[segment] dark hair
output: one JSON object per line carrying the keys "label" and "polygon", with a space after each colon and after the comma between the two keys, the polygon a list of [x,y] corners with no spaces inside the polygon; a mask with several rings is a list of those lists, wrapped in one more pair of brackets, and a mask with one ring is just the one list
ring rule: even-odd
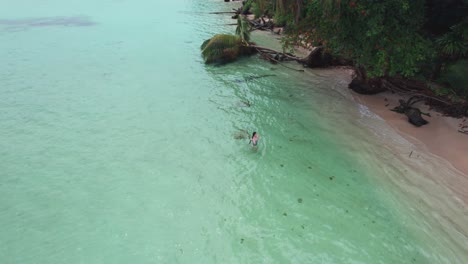
{"label": "dark hair", "polygon": [[252,137],[254,137],[257,133],[258,132],[253,132]]}

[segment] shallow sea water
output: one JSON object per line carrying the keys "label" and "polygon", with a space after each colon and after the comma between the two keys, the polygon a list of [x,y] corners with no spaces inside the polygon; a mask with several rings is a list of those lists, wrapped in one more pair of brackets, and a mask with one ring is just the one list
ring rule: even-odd
{"label": "shallow sea water", "polygon": [[[222,67],[204,66],[198,46],[215,33],[233,33],[229,15],[211,15],[206,12],[231,10],[239,4],[213,0],[139,1],[111,0],[99,1],[2,1],[0,5],[0,194],[0,259],[2,263],[466,263],[468,243],[466,239],[466,206],[442,183],[426,180],[427,175],[441,173],[448,177],[457,174],[433,156],[409,165],[402,159],[413,146],[386,127],[384,122],[353,101],[345,87],[350,80],[349,70],[320,70],[297,72],[251,57]],[[259,148],[250,147],[245,135],[255,131],[260,133]],[[255,40],[268,46],[269,39],[258,33]],[[255,80],[249,76],[274,75]],[[441,204],[434,204],[430,196],[435,196]]]}

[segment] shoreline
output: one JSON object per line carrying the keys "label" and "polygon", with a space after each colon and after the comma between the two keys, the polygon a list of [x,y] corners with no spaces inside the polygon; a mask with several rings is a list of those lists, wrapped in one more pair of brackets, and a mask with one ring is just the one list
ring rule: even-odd
{"label": "shoreline", "polygon": [[467,160],[468,148],[468,135],[458,132],[459,127],[468,124],[468,120],[465,118],[458,119],[442,115],[442,114],[433,110],[429,110],[428,106],[421,103],[415,104],[423,112],[430,113],[431,116],[423,116],[429,123],[421,127],[416,127],[408,122],[405,115],[394,112],[389,109],[399,105],[398,100],[405,97],[387,92],[374,95],[365,95],[359,94],[353,91],[350,91],[356,102],[368,107],[370,111],[376,114],[380,117],[393,129],[404,138],[415,145],[428,152],[443,159],[449,163],[466,178],[468,178],[468,164]]}
{"label": "shoreline", "polygon": [[[387,92],[374,95],[362,95],[357,93],[345,86],[346,93],[356,106],[362,105],[381,119],[392,131],[410,144],[407,149],[409,153],[405,154],[397,152],[393,153],[401,158],[409,166],[422,173],[420,180],[427,180],[431,181],[436,185],[441,184],[449,189],[455,196],[455,200],[460,199],[464,205],[468,204],[468,195],[464,190],[468,181],[468,162],[466,162],[468,155],[468,135],[458,132],[461,127],[468,125],[468,118],[464,118],[458,119],[446,116],[433,110],[429,110],[428,106],[421,102],[414,105],[423,112],[430,113],[431,117],[423,116],[429,123],[421,127],[416,127],[408,122],[405,115],[390,111],[394,107],[399,105],[398,99],[407,99],[405,96]],[[274,39],[275,41],[264,44],[269,47],[274,48],[280,44],[277,39],[278,35],[265,31],[255,31],[254,36],[260,37],[262,41]],[[452,176],[446,175],[439,175],[443,177],[436,177],[425,174],[430,172],[432,167],[434,169],[441,165],[450,171],[454,172]],[[308,51],[303,48],[295,48],[295,54],[303,57],[308,55]],[[435,157],[441,161],[434,164],[430,163],[421,163],[419,157],[427,161],[432,160],[431,156]],[[393,149],[398,147],[391,144],[387,146]],[[327,69],[339,68],[341,67],[331,67]],[[432,190],[426,190],[429,195]],[[389,143],[384,142],[380,143],[385,145]]]}
{"label": "shoreline", "polygon": [[[416,127],[409,123],[404,115],[389,110],[399,105],[398,99],[407,99],[407,97],[388,92],[385,92],[374,95],[365,95],[359,94],[349,89],[356,103],[361,104],[369,108],[370,111],[376,114],[380,117],[393,129],[401,136],[405,139],[424,150],[448,162],[456,170],[468,179],[468,135],[458,132],[461,127],[468,128],[468,117],[458,119],[446,116],[441,113],[428,109],[430,108],[422,103],[415,104],[422,112],[428,113],[432,116],[423,116],[429,123],[421,127]],[[267,34],[271,38],[282,36],[283,27],[275,27],[271,32],[267,31],[259,31],[262,32],[269,32]],[[302,57],[306,57],[311,51],[301,47],[294,47],[294,53]],[[255,15],[246,15],[247,20],[253,20]],[[273,35],[277,31],[281,33]]]}
{"label": "shoreline", "polygon": [[[369,110],[381,118],[394,130],[405,139],[422,149],[444,160],[452,166],[458,172],[468,179],[468,135],[458,132],[461,126],[468,126],[468,118],[462,118],[458,119],[451,117],[445,116],[441,113],[431,109],[422,102],[415,104],[422,112],[430,113],[431,117],[423,116],[429,123],[421,127],[417,127],[409,123],[406,116],[389,110],[399,105],[398,99],[407,99],[407,97],[389,92],[388,91],[373,95],[367,95],[359,94],[348,88],[347,88],[357,104],[361,104],[369,108]],[[309,54],[310,50],[300,47],[296,47],[294,53],[301,57],[305,57]],[[268,31],[254,31],[258,36],[263,35],[269,38],[275,39],[282,35],[276,35]],[[269,47],[276,48],[274,44],[270,43]]]}
{"label": "shoreline", "polygon": [[[399,105],[398,99],[407,99],[405,96],[386,92],[375,95],[361,95],[348,88],[348,83],[342,83],[345,96],[354,106],[362,108],[373,114],[368,128],[364,127],[368,124],[357,124],[367,130],[379,133],[371,143],[386,149],[382,151],[382,167],[374,167],[370,164],[369,169],[385,170],[384,177],[374,175],[377,182],[386,188],[389,198],[388,203],[402,213],[400,221],[407,225],[414,235],[423,240],[437,237],[437,243],[431,239],[433,248],[442,245],[447,247],[444,251],[449,251],[457,258],[466,259],[468,226],[466,222],[468,195],[466,191],[468,183],[468,135],[458,132],[460,128],[468,124],[467,118],[457,119],[445,116],[441,113],[431,110],[425,105],[421,103],[415,104],[422,112],[430,113],[431,117],[423,116],[429,123],[421,127],[416,127],[409,123],[405,115],[390,111],[394,107]],[[254,31],[252,36],[260,36],[266,47],[274,48],[280,45],[278,39],[282,34],[275,34],[269,31]],[[304,48],[295,48],[294,53],[301,57],[307,56],[310,51]],[[372,131],[374,116],[378,117],[375,121],[378,127],[388,129]],[[419,224],[421,220],[427,229],[420,228]],[[319,69],[335,69],[341,67],[316,68]],[[398,138],[398,142],[386,141],[390,139]],[[397,164],[402,164],[402,168],[394,166],[393,161]],[[368,118],[358,119],[367,122]],[[368,155],[377,154],[371,151]],[[411,226],[412,220],[416,224]],[[347,74],[352,74],[351,69]],[[315,69],[304,69],[307,71]]]}

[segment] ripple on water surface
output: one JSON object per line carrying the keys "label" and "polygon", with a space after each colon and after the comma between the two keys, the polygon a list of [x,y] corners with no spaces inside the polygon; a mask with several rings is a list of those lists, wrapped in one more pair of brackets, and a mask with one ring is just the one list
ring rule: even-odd
{"label": "ripple on water surface", "polygon": [[[230,10],[236,3],[180,0],[161,3],[142,1],[138,4],[111,0],[98,3],[83,1],[68,4],[49,1],[24,10],[22,1],[10,5],[11,14],[0,13],[0,56],[6,60],[0,66],[0,232],[2,236],[0,259],[10,263],[284,263],[463,263],[463,248],[451,249],[450,235],[441,238],[429,236],[434,225],[425,210],[411,213],[412,203],[401,202],[398,182],[406,170],[417,175],[417,170],[407,167],[392,150],[377,143],[377,138],[362,124],[369,124],[343,88],[350,79],[347,71],[311,71],[300,73],[264,62],[254,57],[221,67],[205,66],[200,58],[199,44],[215,33],[234,31],[227,16],[200,14],[204,12]],[[259,148],[249,147],[248,137],[254,130],[260,132]],[[28,26],[28,30],[4,32],[5,23]],[[155,23],[169,18],[175,22],[168,28]],[[44,26],[33,26],[38,20]]]}

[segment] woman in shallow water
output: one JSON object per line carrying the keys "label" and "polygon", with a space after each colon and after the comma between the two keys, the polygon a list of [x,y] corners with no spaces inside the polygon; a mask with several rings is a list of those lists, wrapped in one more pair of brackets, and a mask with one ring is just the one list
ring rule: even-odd
{"label": "woman in shallow water", "polygon": [[252,143],[253,146],[257,146],[257,145],[259,138],[257,132],[253,132],[252,136],[249,143]]}

